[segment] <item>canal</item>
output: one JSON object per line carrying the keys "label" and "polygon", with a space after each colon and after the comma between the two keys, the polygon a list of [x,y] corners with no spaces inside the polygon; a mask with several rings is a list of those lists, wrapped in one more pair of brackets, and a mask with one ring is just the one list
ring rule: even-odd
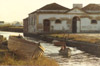
{"label": "canal", "polygon": [[[45,41],[37,40],[33,39],[35,38],[25,37],[25,39],[26,39],[33,42],[41,42],[41,45],[45,48],[45,52],[44,53],[46,56],[56,60],[60,65],[61,66],[100,66],[100,58],[96,57],[97,56],[91,55],[90,54],[83,52],[85,51],[81,51],[77,49],[74,47],[70,47],[71,51],[72,50],[71,54],[71,58],[64,58],[63,56],[59,56],[59,52],[58,52],[60,49],[61,48],[53,45],[54,44],[43,42]],[[8,39],[9,39],[9,36],[12,35],[20,35],[18,34],[23,35],[23,33],[12,32],[8,32],[0,31],[0,35],[2,35]]]}

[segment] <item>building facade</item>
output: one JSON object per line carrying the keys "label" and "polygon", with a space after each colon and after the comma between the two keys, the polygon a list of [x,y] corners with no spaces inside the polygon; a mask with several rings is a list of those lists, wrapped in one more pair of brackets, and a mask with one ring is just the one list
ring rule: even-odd
{"label": "building facade", "polygon": [[23,30],[24,28],[23,32],[25,33],[28,33],[28,18],[26,18],[22,21],[24,22],[23,25]]}
{"label": "building facade", "polygon": [[66,32],[77,33],[90,32],[88,33],[92,32],[95,33],[93,32],[98,32],[96,33],[100,32],[100,5],[96,4],[90,4],[84,7],[83,8],[82,4],[73,4],[73,8],[71,9],[67,8],[55,3],[51,3],[53,4],[49,4],[29,14],[29,15],[26,21],[24,19],[24,24],[28,24],[26,26],[24,25],[25,28],[24,29],[25,31],[27,26],[27,32],[30,33],[47,33],[52,32],[50,33],[55,32]]}

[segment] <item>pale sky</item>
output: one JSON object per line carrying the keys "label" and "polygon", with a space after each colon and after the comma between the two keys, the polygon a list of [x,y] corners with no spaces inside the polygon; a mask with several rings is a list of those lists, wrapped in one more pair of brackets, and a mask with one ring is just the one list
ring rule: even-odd
{"label": "pale sky", "polygon": [[37,9],[41,8],[42,7],[47,4],[54,3],[54,2],[59,4],[68,8],[72,8],[73,3],[80,3],[84,5],[82,6],[85,6],[90,3],[93,3],[100,4],[100,0],[0,0],[0,21],[10,22],[17,21],[23,21],[23,19],[27,17],[29,13],[30,13],[36,10]]}

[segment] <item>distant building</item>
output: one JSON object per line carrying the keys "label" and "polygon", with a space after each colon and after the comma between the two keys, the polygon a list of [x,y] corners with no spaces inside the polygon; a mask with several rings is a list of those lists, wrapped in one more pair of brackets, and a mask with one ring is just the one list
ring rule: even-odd
{"label": "distant building", "polygon": [[82,4],[74,4],[72,9],[67,8],[55,3],[51,3],[53,4],[49,4],[29,14],[28,18],[25,20],[24,21],[24,29],[25,31],[27,27],[27,32],[30,33],[38,33],[53,32],[63,32],[63,31],[75,33],[91,32],[100,32],[100,5],[96,4],[88,4],[87,6],[83,7]]}
{"label": "distant building", "polygon": [[0,25],[4,25],[4,21],[0,21]]}
{"label": "distant building", "polygon": [[16,22],[12,24],[13,26],[18,27],[23,26],[20,22]]}

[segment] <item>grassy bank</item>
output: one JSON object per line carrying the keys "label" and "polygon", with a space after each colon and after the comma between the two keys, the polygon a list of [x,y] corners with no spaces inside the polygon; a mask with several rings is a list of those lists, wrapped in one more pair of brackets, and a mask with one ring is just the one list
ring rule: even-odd
{"label": "grassy bank", "polygon": [[92,43],[96,43],[100,42],[100,39],[98,38],[88,36],[88,33],[87,36],[83,34],[52,34],[48,36],[50,36],[60,38],[66,38],[71,40],[80,41]]}
{"label": "grassy bank", "polygon": [[19,56],[16,55],[12,52],[10,52],[6,49],[0,49],[0,65],[28,65],[41,66],[59,66],[55,60],[48,58],[44,56],[37,58],[39,59],[29,60],[21,60]]}
{"label": "grassy bank", "polygon": [[23,27],[13,27],[12,25],[6,24],[1,26],[0,27],[0,31],[5,31],[18,32],[23,32]]}
{"label": "grassy bank", "polygon": [[3,42],[7,39],[3,38],[3,35],[2,37],[1,35],[0,40],[2,43],[0,43],[0,65],[26,65],[39,66],[59,66],[57,62],[54,60],[50,58],[43,56],[39,57],[36,59],[34,59],[28,60],[23,57],[23,58],[17,55],[10,51],[9,50],[7,44],[8,46],[7,42]]}

